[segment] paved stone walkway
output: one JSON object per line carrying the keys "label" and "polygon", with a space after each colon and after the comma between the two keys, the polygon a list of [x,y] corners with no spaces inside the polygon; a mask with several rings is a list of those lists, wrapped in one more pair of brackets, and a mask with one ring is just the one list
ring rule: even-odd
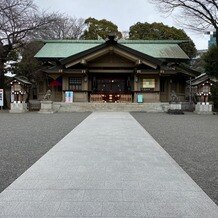
{"label": "paved stone walkway", "polygon": [[218,217],[218,207],[176,163],[158,144],[136,121],[129,113],[115,112],[97,112],[92,114],[73,130],[13,183],[0,194],[0,217],[175,217],[201,217],[203,218]]}

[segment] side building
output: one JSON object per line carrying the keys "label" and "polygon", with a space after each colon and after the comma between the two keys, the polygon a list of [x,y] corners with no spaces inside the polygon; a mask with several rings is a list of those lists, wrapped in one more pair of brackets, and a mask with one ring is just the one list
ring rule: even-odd
{"label": "side building", "polygon": [[170,102],[170,93],[174,90],[181,101],[185,101],[185,88],[187,80],[195,76],[186,69],[182,67],[182,63],[188,61],[189,57],[185,53],[178,44],[187,42],[188,41],[160,40],[151,41],[137,40],[123,40],[117,41],[114,36],[110,36],[106,41],[100,40],[53,40],[45,41],[44,47],[34,56],[45,63],[50,67],[43,71],[46,76],[46,80],[41,82],[38,87],[38,98],[41,99],[46,90],[51,89],[52,93],[52,100],[58,102],[65,102],[67,93],[73,92],[73,102],[142,102],[146,103],[161,102]]}

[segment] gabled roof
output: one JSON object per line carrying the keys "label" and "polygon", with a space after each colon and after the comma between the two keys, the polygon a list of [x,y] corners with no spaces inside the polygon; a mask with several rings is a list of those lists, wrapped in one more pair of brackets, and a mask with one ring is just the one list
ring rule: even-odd
{"label": "gabled roof", "polygon": [[[184,60],[190,59],[181,48],[178,44],[183,43],[188,41],[180,40],[121,40],[117,42],[119,45],[123,45],[131,49],[149,56],[160,59],[177,59]],[[105,40],[49,40],[45,42],[44,46],[35,56],[36,58],[49,59],[63,59],[77,54],[93,48],[97,46],[105,44]]]}
{"label": "gabled roof", "polygon": [[23,76],[15,76],[14,78],[19,81],[27,85],[31,85],[32,84],[27,77]]}
{"label": "gabled roof", "polygon": [[18,81],[22,83],[23,84],[28,85],[32,85],[32,84],[27,77],[23,76],[16,76],[14,77],[7,81],[9,82],[6,83],[9,83],[13,81]]}
{"label": "gabled roof", "polygon": [[200,75],[200,72],[195,70],[191,68],[190,67],[190,66],[184,63],[180,63],[178,64],[177,65],[177,69],[180,69],[186,72],[188,72],[186,73],[192,77],[195,77]]}
{"label": "gabled roof", "polygon": [[[196,86],[206,82],[209,82],[214,84],[216,83],[212,80],[214,79],[212,79],[205,73],[202,74],[191,80],[192,84],[191,82],[192,85],[192,86]],[[189,82],[190,84],[190,81],[188,81]]]}
{"label": "gabled roof", "polygon": [[108,53],[112,51],[120,53],[125,52],[133,56],[135,60],[135,61],[139,59],[140,58],[143,63],[145,61],[148,65],[150,61],[152,67],[155,68],[163,62],[158,59],[153,57],[146,54],[133,49],[126,46],[118,43],[112,38],[109,40],[108,40],[103,44],[101,44],[97,46],[84,51],[73,55],[64,59],[63,58],[60,62],[64,65],[74,61],[77,60],[77,61],[81,59],[97,53],[97,52]]}

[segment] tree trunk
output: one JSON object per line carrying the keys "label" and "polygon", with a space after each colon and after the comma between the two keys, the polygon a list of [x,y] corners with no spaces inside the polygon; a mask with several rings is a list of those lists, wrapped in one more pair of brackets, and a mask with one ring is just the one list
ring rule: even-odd
{"label": "tree trunk", "polygon": [[7,104],[6,96],[5,91],[5,81],[4,70],[4,66],[5,54],[3,45],[1,41],[0,42],[0,89],[3,89],[4,93],[3,92],[4,96],[4,100],[3,98],[4,103],[3,106],[4,104],[3,108],[5,109],[8,109]]}
{"label": "tree trunk", "polygon": [[2,61],[1,60],[0,58],[0,89],[3,89],[4,85],[4,76],[3,67],[4,65]]}
{"label": "tree trunk", "polygon": [[218,28],[216,28],[215,31],[216,42],[216,46],[218,46]]}
{"label": "tree trunk", "polygon": [[8,109],[6,96],[5,89],[5,78],[3,70],[4,68],[4,64],[2,60],[0,60],[0,89],[3,89],[3,97],[4,95],[3,102],[4,107],[3,105],[4,110],[5,109]]}
{"label": "tree trunk", "polygon": [[4,85],[4,71],[3,73],[4,65],[4,60],[3,62],[4,57],[3,59],[4,54],[3,45],[1,41],[0,42],[0,89],[2,89]]}

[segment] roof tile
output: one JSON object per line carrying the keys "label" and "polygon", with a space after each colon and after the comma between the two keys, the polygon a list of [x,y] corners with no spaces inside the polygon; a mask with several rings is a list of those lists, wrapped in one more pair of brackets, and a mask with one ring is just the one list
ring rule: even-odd
{"label": "roof tile", "polygon": [[[186,42],[183,40],[128,40],[121,40],[117,42],[121,44],[130,48],[155,58],[166,59],[190,59],[181,48],[178,44]],[[44,47],[34,56],[37,58],[60,58],[60,59],[68,57],[84,51],[88,49],[92,48],[104,43],[104,40],[46,40]]]}

